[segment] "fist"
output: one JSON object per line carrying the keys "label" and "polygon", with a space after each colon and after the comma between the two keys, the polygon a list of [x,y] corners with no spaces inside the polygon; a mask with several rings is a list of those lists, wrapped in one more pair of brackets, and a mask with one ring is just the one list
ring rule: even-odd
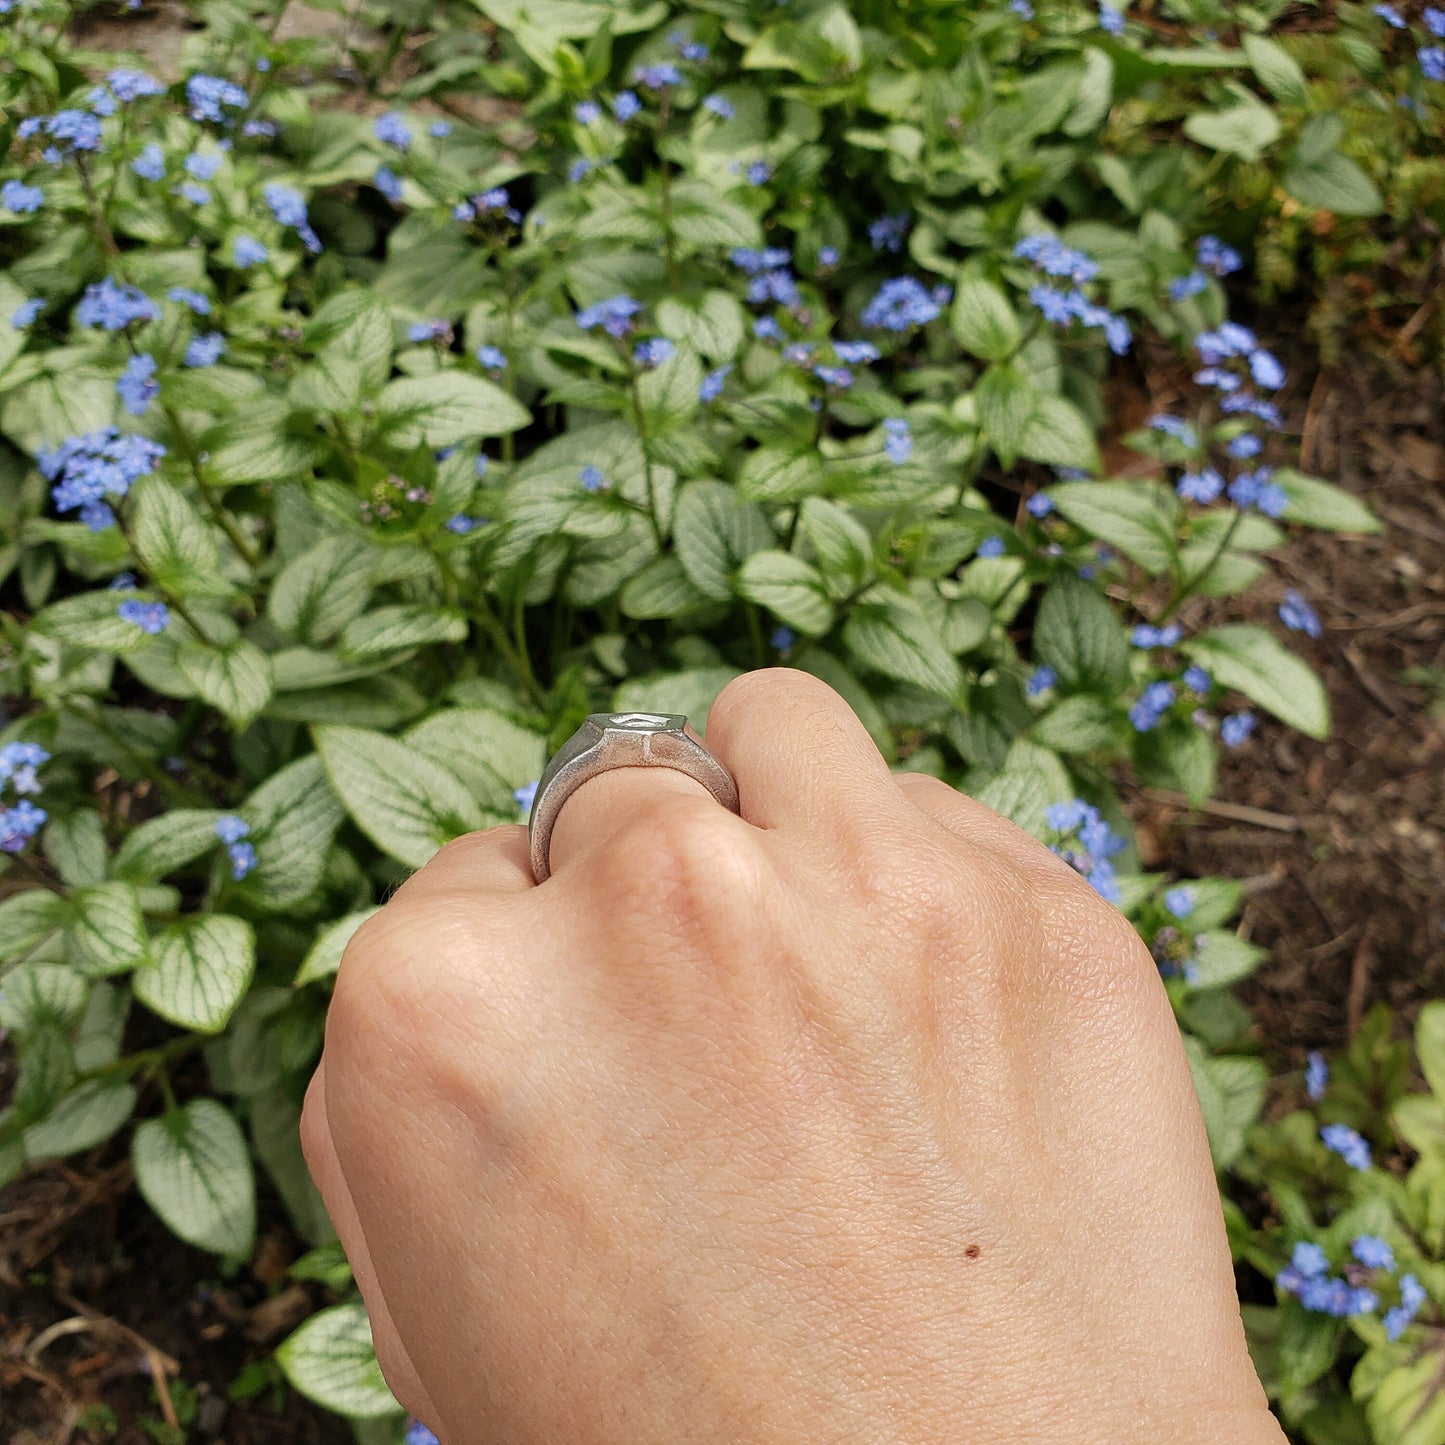
{"label": "fist", "polygon": [[1211,1160],[1178,1031],[1154,962],[1125,919],[1045,846],[933,777],[893,774],[847,703],[810,674],[774,668],[736,678],[712,707],[706,742],[738,782],[740,817],[685,775],[663,768],[617,768],[583,783],[558,815],[547,882],[533,883],[524,826],[497,827],[446,846],[353,938],[342,963],[302,1126],[307,1158],[359,1279],[386,1377],[400,1400],[450,1445],[676,1445],[680,1442],[1282,1441],[1247,1355]]}

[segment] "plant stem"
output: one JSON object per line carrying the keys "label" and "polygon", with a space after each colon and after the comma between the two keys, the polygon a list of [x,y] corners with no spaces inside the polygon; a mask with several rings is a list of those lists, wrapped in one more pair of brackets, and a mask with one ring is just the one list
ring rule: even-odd
{"label": "plant stem", "polygon": [[174,407],[163,401],[162,408],[177,437],[199,491],[213,519],[225,532],[234,547],[250,567],[257,568],[261,559],[260,554],[222,505],[219,499],[204,477],[197,452]]}
{"label": "plant stem", "polygon": [[119,249],[98,200],[88,164],[83,154],[77,152],[76,157],[78,171],[86,198],[93,229],[103,250],[112,260],[120,255]]}
{"label": "plant stem", "polygon": [[1244,510],[1236,510],[1219,543],[1203,568],[1191,578],[1186,579],[1182,577],[1159,616],[1158,623],[1166,622],[1201,584],[1205,581],[1227,551],[1243,519]]}

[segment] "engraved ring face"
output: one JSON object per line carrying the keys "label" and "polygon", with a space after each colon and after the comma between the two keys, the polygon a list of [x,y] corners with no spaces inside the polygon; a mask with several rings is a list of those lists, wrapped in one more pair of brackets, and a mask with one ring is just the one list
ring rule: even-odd
{"label": "engraved ring face", "polygon": [[528,822],[529,848],[534,876],[539,884],[550,875],[549,846],[554,823],[565,800],[584,780],[610,768],[662,766],[686,773],[707,788],[719,803],[736,814],[740,811],[737,786],[729,770],[712,755],[689,724],[685,714],[625,713],[591,713],[549,762],[536,789]]}

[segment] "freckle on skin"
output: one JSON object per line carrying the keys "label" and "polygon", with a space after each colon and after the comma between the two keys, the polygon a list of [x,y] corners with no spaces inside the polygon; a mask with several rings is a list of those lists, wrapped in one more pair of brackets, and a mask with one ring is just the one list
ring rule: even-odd
{"label": "freckle on skin", "polygon": [[980,1258],[981,1253],[980,1245],[975,1244],[971,1244],[964,1251],[965,1257],[971,1260]]}

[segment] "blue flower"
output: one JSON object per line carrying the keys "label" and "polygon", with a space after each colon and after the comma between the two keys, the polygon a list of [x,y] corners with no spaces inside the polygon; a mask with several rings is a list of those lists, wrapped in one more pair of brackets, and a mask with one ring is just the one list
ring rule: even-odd
{"label": "blue flower", "polygon": [[1226,321],[1214,331],[1201,333],[1195,338],[1194,347],[1207,365],[1215,365],[1221,360],[1233,357],[1247,357],[1257,349],[1258,344],[1253,332],[1237,323]]}
{"label": "blue flower", "polygon": [[21,303],[11,315],[11,325],[13,329],[25,329],[32,325],[44,308],[45,303],[43,298],[32,298]]}
{"label": "blue flower", "polygon": [[156,80],[145,72],[122,68],[113,70],[107,75],[106,82],[115,98],[123,104],[128,104],[141,97],[158,95],[164,93],[164,87]]}
{"label": "blue flower", "polygon": [[1256,723],[1256,718],[1252,712],[1247,710],[1224,717],[1220,722],[1220,738],[1225,745],[1231,748],[1241,746],[1253,733]]}
{"label": "blue flower", "polygon": [[624,90],[615,97],[612,104],[613,115],[618,122],[625,123],[637,115],[642,109],[640,99],[632,90]]}
{"label": "blue flower", "polygon": [[820,268],[828,269],[838,266],[840,259],[840,253],[837,247],[828,245],[820,248],[817,254],[817,264]]}
{"label": "blue flower", "polygon": [[1288,506],[1289,496],[1280,485],[1272,480],[1273,468],[1261,467],[1254,473],[1242,472],[1230,482],[1227,490],[1230,498],[1243,509],[1256,508],[1264,515],[1278,518]]}
{"label": "blue flower", "polygon": [[141,416],[159,393],[160,385],[153,379],[156,366],[155,358],[146,352],[131,357],[116,383],[116,390],[127,412],[132,415]]}
{"label": "blue flower", "polygon": [[1189,689],[1200,696],[1208,693],[1213,683],[1209,673],[1199,665],[1190,665],[1183,673],[1182,680]]}
{"label": "blue flower", "polygon": [[1242,265],[1242,259],[1237,251],[1221,242],[1218,238],[1211,235],[1205,235],[1197,241],[1196,258],[1199,266],[1221,278],[1240,269]]}
{"label": "blue flower", "polygon": [[44,202],[44,193],[39,187],[29,186],[12,178],[0,185],[0,205],[17,214],[27,214],[36,212]]}
{"label": "blue flower", "polygon": [[231,845],[249,836],[251,827],[238,815],[231,814],[218,819],[214,826],[215,833],[222,843]]}
{"label": "blue flower", "polygon": [[0,747],[0,782],[8,782],[17,795],[35,794],[41,790],[36,770],[50,760],[51,754],[37,744],[17,740]]}
{"label": "blue flower", "polygon": [[269,120],[255,118],[243,122],[241,133],[244,138],[273,137],[279,135],[279,127],[276,123]]}
{"label": "blue flower", "polygon": [[241,87],[223,78],[201,74],[191,76],[187,81],[186,90],[192,119],[220,124],[228,121],[222,108],[241,109],[248,105],[248,96]]}
{"label": "blue flower", "polygon": [[852,386],[854,379],[853,373],[846,368],[819,363],[813,367],[814,373],[830,390],[837,391],[845,390]]}
{"label": "blue flower", "polygon": [[147,634],[154,635],[164,631],[170,620],[169,610],[164,602],[146,602],[135,599],[128,599],[118,604],[116,611],[121,620],[131,623]]}
{"label": "blue flower", "polygon": [[721,394],[726,379],[733,369],[732,363],[728,363],[709,372],[703,377],[698,390],[699,400],[704,403],[711,403]]}
{"label": "blue flower", "polygon": [[1240,460],[1247,460],[1256,456],[1261,452],[1263,444],[1260,438],[1253,433],[1245,432],[1231,439],[1226,445],[1225,450],[1230,457]]}
{"label": "blue flower", "polygon": [[1171,914],[1180,919],[1186,919],[1195,909],[1195,889],[1186,885],[1169,889],[1164,895],[1164,904]]}
{"label": "blue flower", "polygon": [[793,306],[799,304],[801,298],[794,278],[788,270],[776,269],[754,274],[749,283],[746,294],[747,300],[753,304],[765,304],[772,302],[785,306]]}
{"label": "blue flower", "polygon": [[378,140],[403,152],[407,151],[411,143],[413,134],[402,115],[392,110],[375,119],[372,131]]}
{"label": "blue flower", "polygon": [[293,188],[273,181],[263,187],[262,196],[278,224],[295,229],[307,250],[315,254],[322,249],[321,243],[309,224],[306,203],[302,194]]}
{"label": "blue flower", "polygon": [[1142,733],[1154,729],[1175,700],[1176,690],[1172,683],[1165,681],[1157,681],[1148,685],[1139,699],[1129,710],[1129,719],[1135,730]]}
{"label": "blue flower", "polygon": [[982,558],[996,558],[1004,555],[1007,547],[1002,536],[994,534],[984,538],[977,547],[977,555]]}
{"label": "blue flower", "polygon": [[521,224],[521,213],[511,206],[508,190],[503,187],[495,187],[471,199],[477,212],[491,212],[500,213],[515,224]]}
{"label": "blue flower", "polygon": [[897,253],[901,251],[904,239],[911,224],[911,217],[907,212],[884,216],[870,223],[867,229],[870,242],[875,251]]}
{"label": "blue flower", "polygon": [[135,174],[150,181],[161,181],[165,174],[165,158],[161,147],[154,143],[148,143],[137,158],[132,163],[131,167]]}
{"label": "blue flower", "polygon": [[269,252],[263,244],[251,237],[243,234],[236,237],[233,246],[233,263],[237,268],[246,269],[254,265],[265,263],[269,257]]}
{"label": "blue flower", "polygon": [[158,305],[136,287],[128,284],[119,285],[107,276],[101,282],[88,285],[76,310],[76,320],[83,327],[99,327],[108,331],[122,330],[133,324],[158,320],[161,314]]}
{"label": "blue flower", "polygon": [[442,317],[414,322],[408,329],[408,336],[411,341],[418,344],[435,343],[449,345],[453,335],[451,323]]}
{"label": "blue flower", "polygon": [[192,181],[185,181],[175,188],[174,193],[196,206],[207,205],[211,199],[211,193],[207,188]]}
{"label": "blue flower", "polygon": [[1382,3],[1372,6],[1373,13],[1383,19],[1393,28],[1406,29],[1406,22],[1394,6]]}
{"label": "blue flower", "polygon": [[1099,26],[1107,33],[1117,36],[1123,33],[1125,28],[1125,21],[1123,13],[1105,0],[1099,7]]}
{"label": "blue flower", "polygon": [[645,369],[652,369],[662,364],[675,354],[675,344],[667,337],[655,337],[639,341],[634,349],[633,361]]}
{"label": "blue flower", "polygon": [[1009,0],[1008,10],[1026,20],[1034,19],[1034,8],[1029,0]]}
{"label": "blue flower", "polygon": [[1048,665],[1038,665],[1025,681],[1024,688],[1026,696],[1031,699],[1037,698],[1055,686],[1057,681],[1056,671]]}
{"label": "blue flower", "polygon": [[474,517],[460,514],[452,517],[444,524],[446,529],[450,532],[457,535],[466,535],[487,523],[489,518],[482,516]]}
{"label": "blue flower", "polygon": [[1040,519],[1049,515],[1054,511],[1055,505],[1051,497],[1043,492],[1037,492],[1029,497],[1025,505],[1027,510],[1031,516]]}
{"label": "blue flower", "polygon": [[207,181],[213,178],[220,166],[222,158],[219,154],[204,154],[200,152],[193,152],[185,158],[184,165],[187,174],[200,181]]}
{"label": "blue flower", "polygon": [[1327,1086],[1329,1077],[1329,1069],[1323,1054],[1318,1050],[1308,1052],[1306,1071],[1306,1091],[1311,1100],[1318,1101],[1323,1095]]}
{"label": "blue flower", "polygon": [[1223,477],[1212,468],[1205,468],[1198,472],[1187,472],[1181,476],[1176,486],[1176,491],[1181,498],[1201,504],[1207,504],[1216,500],[1223,493],[1225,485]]}
{"label": "blue flower", "polygon": [[485,369],[497,371],[504,370],[508,368],[508,361],[504,353],[497,347],[493,345],[483,345],[476,353],[477,360]]}
{"label": "blue flower", "polygon": [[1183,634],[1181,625],[1172,623],[1159,628],[1148,624],[1138,624],[1131,631],[1130,639],[1133,646],[1144,649],[1156,647],[1171,647],[1177,645]]}
{"label": "blue flower", "polygon": [[1427,6],[1423,12],[1423,20],[1430,33],[1437,38],[1445,38],[1445,10],[1437,7]]}
{"label": "blue flower", "polygon": [[[404,1437],[403,1445],[440,1445],[439,1440],[431,1430],[420,1421],[413,1419],[409,1424]],[[530,808],[530,797],[525,807]]]}
{"label": "blue flower", "polygon": [[1289,589],[1286,593],[1284,602],[1278,608],[1279,616],[1287,628],[1305,632],[1309,637],[1319,639],[1322,635],[1322,628],[1319,618],[1307,600],[1296,589]]}
{"label": "blue flower", "polygon": [[1426,1299],[1426,1292],[1413,1273],[1406,1273],[1400,1277],[1401,1303],[1387,1312],[1384,1318],[1386,1332],[1389,1339],[1395,1340],[1416,1316]]}
{"label": "blue flower", "polygon": [[682,78],[676,66],[669,62],[633,68],[633,81],[649,89],[660,90],[681,84]]}
{"label": "blue flower", "polygon": [[372,183],[375,189],[382,194],[384,198],[394,205],[400,205],[403,198],[403,182],[389,167],[381,166],[374,173]]}
{"label": "blue flower", "polygon": [[80,510],[81,520],[95,531],[114,524],[114,517],[104,499],[124,497],[133,482],[152,471],[166,449],[160,444],[132,433],[122,434],[114,425],[93,433],[68,438],[54,451],[42,450],[37,454],[37,465],[44,479],[54,484],[52,494],[58,512]]}
{"label": "blue flower", "polygon": [[759,159],[751,162],[746,167],[745,176],[749,184],[756,186],[761,186],[767,183],[772,175],[772,169],[767,161]]}
{"label": "blue flower", "polygon": [[1176,278],[1169,283],[1169,295],[1172,301],[1179,302],[1201,293],[1208,286],[1208,278],[1202,271],[1195,269],[1185,276]]}
{"label": "blue flower", "polygon": [[176,286],[170,289],[167,294],[169,300],[186,305],[194,314],[203,316],[210,315],[212,308],[211,303],[208,297],[202,293],[188,288]]}
{"label": "blue flower", "polygon": [[1189,449],[1198,446],[1198,437],[1193,427],[1186,421],[1173,415],[1160,413],[1147,418],[1146,424],[1149,428],[1179,441]]}
{"label": "blue flower", "polygon": [[68,153],[97,151],[100,147],[103,129],[100,118],[86,111],[75,109],[64,109],[46,118],[40,124],[40,129],[58,144],[47,148],[43,158],[56,164]]}
{"label": "blue flower", "polygon": [[902,332],[928,323],[940,316],[944,302],[937,293],[931,293],[913,276],[904,276],[885,281],[863,310],[861,319],[864,326]]}
{"label": "blue flower", "polygon": [[574,106],[574,117],[577,122],[584,125],[591,125],[600,119],[602,114],[600,105],[594,100],[589,99],[578,103]]}
{"label": "blue flower", "polygon": [[184,358],[184,365],[193,368],[205,368],[216,364],[226,351],[226,341],[222,332],[208,332],[196,336],[189,342]]}
{"label": "blue flower", "polygon": [[1019,240],[1012,251],[1015,257],[1029,262],[1037,269],[1051,276],[1068,278],[1076,285],[1081,285],[1094,278],[1098,272],[1097,264],[1083,252],[1068,247],[1055,237],[1046,233],[1033,233]]}
{"label": "blue flower", "polygon": [[532,807],[538,785],[540,780],[534,780],[514,790],[513,795],[520,811],[527,814]]}
{"label": "blue flower", "polygon": [[257,858],[253,844],[247,842],[237,842],[226,849],[230,860],[233,880],[240,881],[256,866]]}
{"label": "blue flower", "polygon": [[1316,1243],[1302,1241],[1295,1244],[1291,1258],[1291,1265],[1305,1280],[1323,1277],[1328,1272],[1329,1264],[1325,1251]]}
{"label": "blue flower", "polygon": [[605,475],[597,466],[589,464],[581,469],[579,479],[584,490],[593,493],[606,488],[609,484]]}
{"label": "blue flower", "polygon": [[838,358],[843,362],[849,364],[865,364],[879,359],[880,354],[877,347],[867,341],[835,341],[832,346]]}
{"label": "blue flower", "polygon": [[1355,1237],[1351,1242],[1351,1251],[1355,1259],[1361,1264],[1369,1268],[1385,1269],[1391,1271],[1395,1270],[1395,1262],[1392,1250],[1388,1243],[1377,1236],[1365,1234]]}
{"label": "blue flower", "polygon": [[453,130],[452,124],[444,120],[435,120],[428,126],[428,134],[435,139],[443,139],[449,136]]}
{"label": "blue flower", "polygon": [[[1050,845],[1051,850],[1087,879],[1097,892],[1108,901],[1118,903],[1120,895],[1111,857],[1126,846],[1126,840],[1114,834],[1096,807],[1076,798],[1068,802],[1049,805],[1044,812],[1048,828],[1060,835],[1061,841]],[[1069,840],[1077,838],[1080,848],[1069,847]]]}
{"label": "blue flower", "polygon": [[1350,1168],[1360,1171],[1369,1169],[1371,1165],[1371,1156],[1368,1142],[1352,1128],[1342,1124],[1329,1124],[1320,1128],[1320,1138],[1328,1149],[1339,1154]]}
{"label": "blue flower", "polygon": [[736,113],[735,108],[726,98],[719,94],[711,94],[703,99],[702,106],[705,110],[724,120],[733,119]]}
{"label": "blue flower", "polygon": [[913,439],[909,422],[906,418],[891,417],[884,420],[883,427],[885,435],[884,445],[886,458],[895,465],[900,465],[909,460],[913,445]]}
{"label": "blue flower", "polygon": [[641,303],[627,295],[623,294],[596,303],[576,313],[576,322],[581,330],[590,330],[599,325],[610,335],[616,338],[624,338],[633,328],[632,318],[643,309]]}
{"label": "blue flower", "polygon": [[1427,79],[1437,82],[1445,81],[1445,47],[1421,47],[1416,54],[1423,74]]}
{"label": "blue flower", "polygon": [[22,800],[8,808],[0,807],[0,851],[18,854],[49,818],[46,810],[39,808],[27,800]]}
{"label": "blue flower", "polygon": [[784,339],[784,334],[777,320],[772,317],[763,317],[755,320],[753,324],[754,335],[759,339],[776,341],[781,343]]}
{"label": "blue flower", "polygon": [[784,625],[779,625],[773,631],[770,637],[770,644],[778,652],[786,652],[791,648],[796,640],[796,633],[790,628]]}
{"label": "blue flower", "polygon": [[1256,348],[1249,357],[1249,368],[1252,376],[1257,384],[1269,390],[1276,390],[1283,385],[1286,378],[1285,369],[1270,352]]}

